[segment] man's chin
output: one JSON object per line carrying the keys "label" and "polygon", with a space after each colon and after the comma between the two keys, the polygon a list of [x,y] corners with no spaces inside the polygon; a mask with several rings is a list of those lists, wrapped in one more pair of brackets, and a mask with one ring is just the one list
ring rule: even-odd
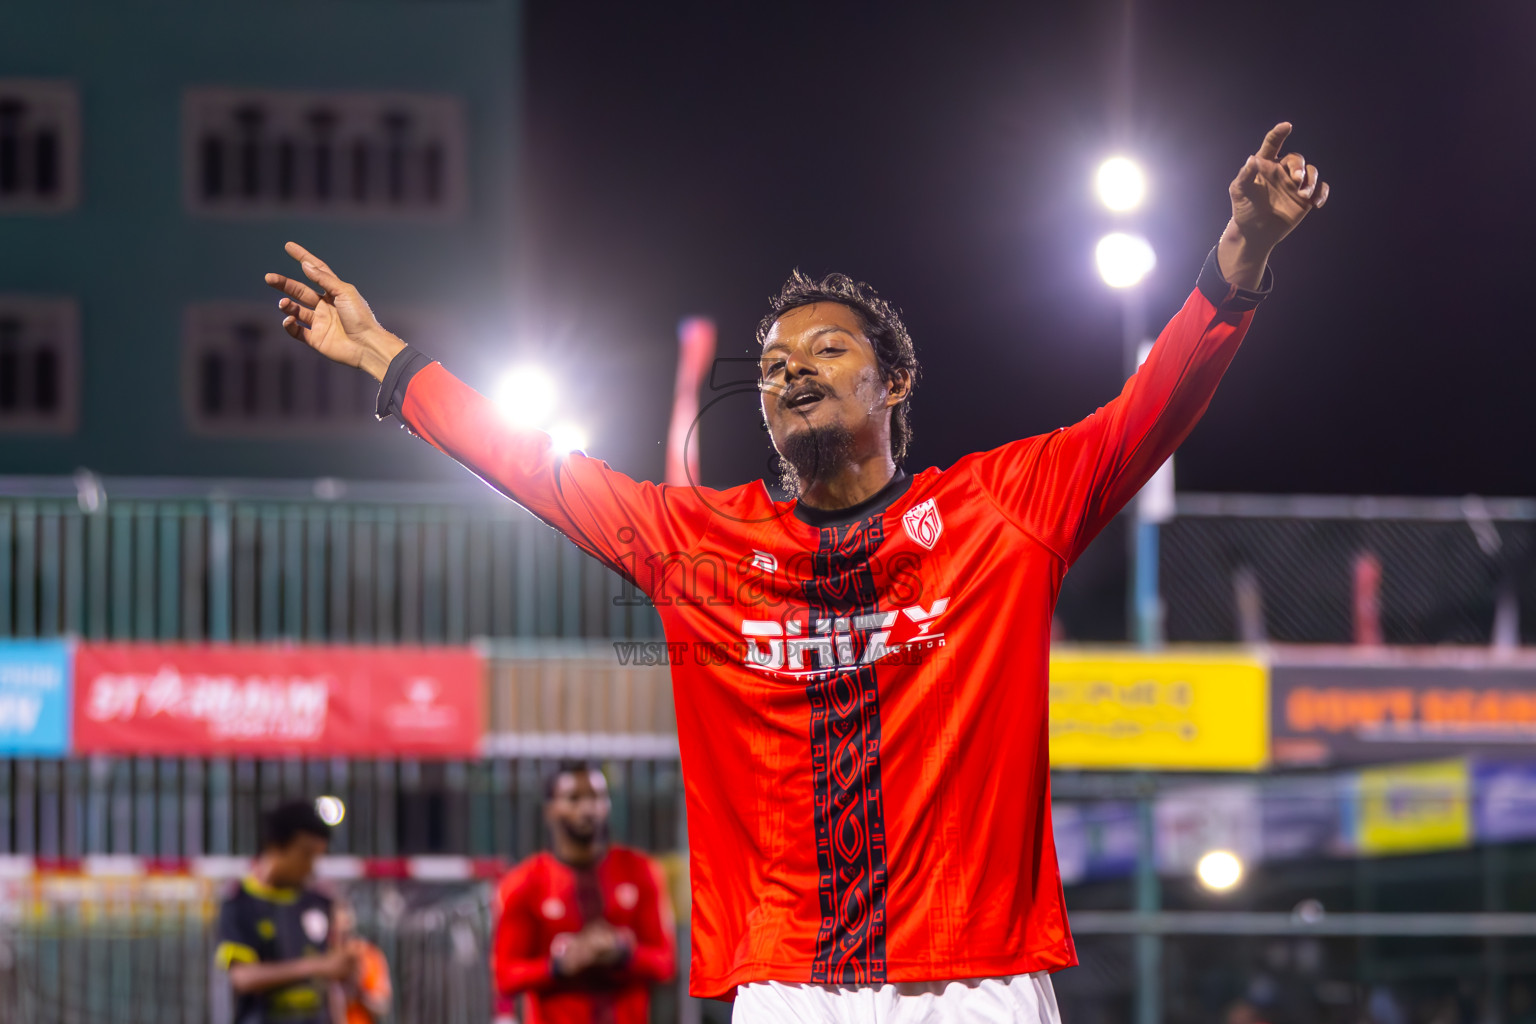
{"label": "man's chin", "polygon": [[784,481],[787,491],[792,477],[804,484],[835,474],[845,466],[854,449],[854,435],[841,421],[833,420],[827,423],[803,422],[775,441],[784,472]]}

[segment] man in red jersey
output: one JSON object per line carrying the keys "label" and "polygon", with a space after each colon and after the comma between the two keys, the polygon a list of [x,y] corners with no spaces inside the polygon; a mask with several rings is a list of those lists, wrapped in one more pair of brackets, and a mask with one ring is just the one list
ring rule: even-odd
{"label": "man in red jersey", "polygon": [[1119,396],[1077,424],[909,475],[903,468],[917,361],[898,313],[870,289],[837,274],[819,281],[793,276],[759,329],[761,410],[796,498],[776,502],[761,481],[724,490],[639,483],[582,454],[556,452],[543,432],[509,427],[492,404],[377,323],[358,291],[301,246],[287,247],[316,286],[271,273],[289,334],[381,381],[379,407],[635,583],[655,602],[677,660],[672,667],[687,805],[693,894],[690,991],[701,997],[736,998],[736,1021],[1054,1019],[1049,972],[1076,963],[1055,862],[1049,799],[1047,672],[1052,609],[1067,568],[1195,426],[1270,285],[1270,251],[1328,196],[1315,168],[1296,154],[1279,155],[1291,125],[1276,125],[1229,186],[1232,215],[1188,298]]}
{"label": "man in red jersey", "polygon": [[495,990],[504,997],[526,994],[526,1024],[649,1024],[650,985],[670,980],[675,972],[673,922],[659,870],[645,855],[607,842],[609,800],[603,774],[581,762],[562,765],[546,785],[546,815],[553,837],[553,853],[539,853],[518,865],[500,882],[495,899],[496,923],[491,965]]}

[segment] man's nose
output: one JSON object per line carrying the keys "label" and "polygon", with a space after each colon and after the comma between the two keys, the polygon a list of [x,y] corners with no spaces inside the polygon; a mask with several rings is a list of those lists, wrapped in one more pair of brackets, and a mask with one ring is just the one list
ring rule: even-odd
{"label": "man's nose", "polygon": [[796,353],[790,355],[786,361],[786,378],[791,381],[803,376],[814,376],[817,372],[814,360],[801,354]]}

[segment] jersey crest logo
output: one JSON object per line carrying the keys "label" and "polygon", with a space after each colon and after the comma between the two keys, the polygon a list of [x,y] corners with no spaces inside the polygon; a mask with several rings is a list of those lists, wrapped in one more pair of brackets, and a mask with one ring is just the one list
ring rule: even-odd
{"label": "jersey crest logo", "polygon": [[771,575],[777,572],[777,561],[775,555],[769,552],[754,549],[751,565],[762,572]]}
{"label": "jersey crest logo", "polygon": [[635,884],[626,882],[618,885],[614,891],[615,899],[619,906],[626,910],[633,910],[639,902],[639,889]]}
{"label": "jersey crest logo", "polygon": [[551,896],[544,900],[541,905],[541,913],[548,920],[555,921],[564,918],[566,913],[566,908],[562,900],[557,897]]}
{"label": "jersey crest logo", "polygon": [[927,548],[932,549],[943,531],[943,525],[937,509],[935,499],[931,498],[907,510],[902,519],[904,529],[913,540]]}

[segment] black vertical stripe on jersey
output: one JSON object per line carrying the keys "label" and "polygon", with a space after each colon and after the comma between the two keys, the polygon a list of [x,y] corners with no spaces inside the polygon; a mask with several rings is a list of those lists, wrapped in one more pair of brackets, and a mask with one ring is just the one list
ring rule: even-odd
{"label": "black vertical stripe on jersey", "polygon": [[[573,868],[575,878],[577,911],[584,929],[594,923],[606,920],[606,916],[598,864]],[[615,997],[613,991],[603,988],[597,988],[589,993],[590,1024],[614,1024],[616,1017]]]}
{"label": "black vertical stripe on jersey", "polygon": [[[810,704],[814,807],[821,919],[810,981],[822,984],[883,984],[886,979],[885,928],[887,865],[880,769],[880,716],[874,665],[843,671],[834,670],[806,686]],[[870,563],[883,538],[883,520],[877,513],[856,523],[822,528],[810,578],[802,585],[811,618],[808,634],[832,633],[831,620],[876,612],[877,594]],[[850,629],[855,663],[862,658],[869,636]]]}

